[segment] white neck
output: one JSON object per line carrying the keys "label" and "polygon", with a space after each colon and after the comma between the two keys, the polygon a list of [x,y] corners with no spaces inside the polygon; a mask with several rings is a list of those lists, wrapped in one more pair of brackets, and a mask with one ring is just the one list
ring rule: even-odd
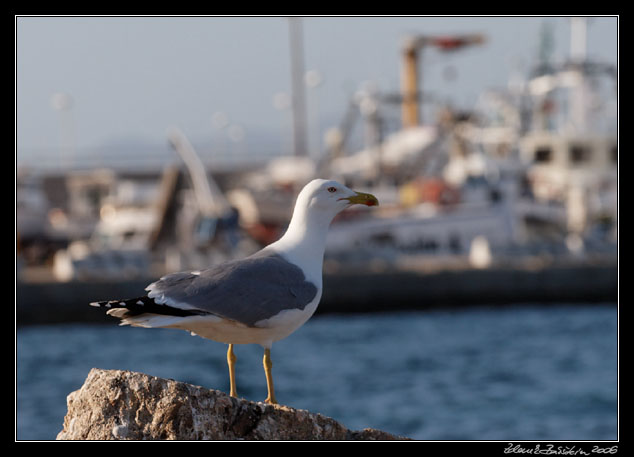
{"label": "white neck", "polygon": [[329,225],[334,217],[319,211],[307,211],[306,205],[296,205],[293,215],[286,233],[277,241],[268,246],[302,268],[306,273],[307,279],[321,287],[322,279],[323,258]]}

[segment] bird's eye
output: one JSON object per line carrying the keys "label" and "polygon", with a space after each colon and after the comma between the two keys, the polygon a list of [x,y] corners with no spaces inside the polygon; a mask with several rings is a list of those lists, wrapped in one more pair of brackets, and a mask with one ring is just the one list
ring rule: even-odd
{"label": "bird's eye", "polygon": [[327,188],[328,192],[333,193],[337,191],[336,187],[329,187]]}

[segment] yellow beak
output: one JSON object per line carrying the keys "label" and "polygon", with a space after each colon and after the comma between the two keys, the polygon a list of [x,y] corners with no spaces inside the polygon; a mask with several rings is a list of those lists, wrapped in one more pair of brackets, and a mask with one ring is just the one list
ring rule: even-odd
{"label": "yellow beak", "polygon": [[378,199],[374,195],[367,193],[356,192],[356,195],[349,197],[342,198],[339,200],[348,200],[352,204],[363,204],[367,206],[378,206],[379,204]]}

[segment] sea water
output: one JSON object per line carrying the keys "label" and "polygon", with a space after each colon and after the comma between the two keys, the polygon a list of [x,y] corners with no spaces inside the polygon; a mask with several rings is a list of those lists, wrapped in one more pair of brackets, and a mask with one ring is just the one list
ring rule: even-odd
{"label": "sea water", "polygon": [[[524,306],[417,312],[332,315],[317,315],[290,337],[273,345],[272,354],[276,394],[280,403],[330,416],[354,431],[370,427],[421,440],[617,440],[618,316],[616,304],[596,305]],[[62,427],[68,393],[80,388],[91,368],[132,370],[228,392],[226,346],[178,330],[119,327],[114,319],[112,325],[67,325],[18,327],[16,342],[16,436],[18,440],[53,440]],[[262,366],[262,349],[257,345],[236,346],[238,395],[257,402],[266,398],[266,384]]]}

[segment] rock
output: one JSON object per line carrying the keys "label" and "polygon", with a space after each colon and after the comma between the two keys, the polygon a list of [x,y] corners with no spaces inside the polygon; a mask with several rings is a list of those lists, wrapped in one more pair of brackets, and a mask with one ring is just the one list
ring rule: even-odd
{"label": "rock", "polygon": [[67,396],[68,411],[64,419],[63,429],[57,436],[58,440],[302,440],[385,440],[408,439],[373,429],[352,431],[333,419],[319,414],[279,405],[271,405],[233,398],[221,392],[172,380],[159,378],[136,372],[98,369],[92,368],[82,388]]}

